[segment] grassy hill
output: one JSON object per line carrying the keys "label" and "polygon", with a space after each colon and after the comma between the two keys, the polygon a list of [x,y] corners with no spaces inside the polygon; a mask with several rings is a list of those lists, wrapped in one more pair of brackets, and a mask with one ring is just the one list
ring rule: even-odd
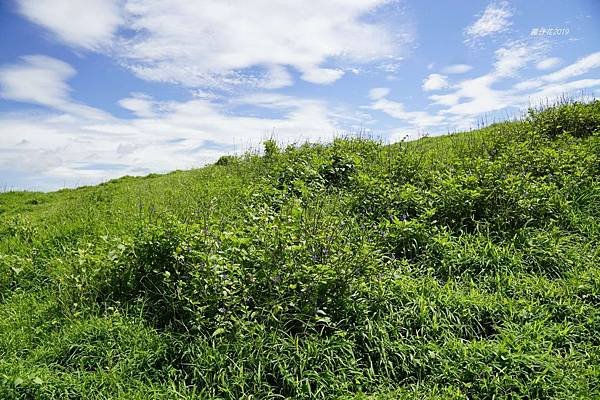
{"label": "grassy hill", "polygon": [[265,142],[265,154],[221,158],[217,164],[200,169],[138,178],[126,177],[93,187],[47,193],[9,192],[0,195],[0,399],[348,398],[346,399],[447,398],[467,399],[516,398],[599,398],[600,390],[600,102],[570,104],[531,113],[524,120],[493,125],[477,131],[386,146],[366,139],[342,139],[327,145],[306,145],[281,149],[273,141]]}

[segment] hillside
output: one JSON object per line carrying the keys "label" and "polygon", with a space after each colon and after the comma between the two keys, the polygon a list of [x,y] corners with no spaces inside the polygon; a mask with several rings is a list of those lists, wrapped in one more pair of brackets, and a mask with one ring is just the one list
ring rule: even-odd
{"label": "hillside", "polygon": [[473,399],[510,398],[599,398],[600,389],[600,101],[585,104],[575,103],[532,112],[522,121],[499,123],[476,131],[385,146],[368,139],[339,139],[328,145],[309,144],[285,148],[266,141],[264,155],[229,156],[206,168],[138,178],[126,177],[96,186],[48,193],[11,192],[0,194],[0,398],[9,399],[346,398],[350,399],[441,398]]}

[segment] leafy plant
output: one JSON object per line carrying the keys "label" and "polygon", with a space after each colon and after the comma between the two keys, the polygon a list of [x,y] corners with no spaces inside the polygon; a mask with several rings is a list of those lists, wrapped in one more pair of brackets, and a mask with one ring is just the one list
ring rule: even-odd
{"label": "leafy plant", "polygon": [[120,398],[145,399],[331,398],[360,399],[424,398],[473,399],[506,398],[598,398],[600,374],[600,211],[598,103],[572,103],[530,112],[524,120],[494,124],[476,131],[386,145],[369,139],[343,138],[330,143],[280,147],[272,140],[264,143],[264,152],[224,158],[201,169],[140,177],[125,177],[96,186],[49,193],[0,193],[0,399]]}

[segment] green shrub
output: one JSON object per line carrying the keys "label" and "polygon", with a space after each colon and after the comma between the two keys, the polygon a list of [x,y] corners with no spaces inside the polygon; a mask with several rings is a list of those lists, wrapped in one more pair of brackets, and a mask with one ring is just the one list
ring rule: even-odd
{"label": "green shrub", "polygon": [[575,102],[561,105],[540,110],[530,109],[528,112],[528,119],[537,133],[552,138],[556,137],[562,134],[568,134],[577,137],[586,137],[591,135],[600,130],[600,101],[596,100],[590,103]]}
{"label": "green shrub", "polygon": [[220,166],[225,166],[230,165],[236,163],[237,159],[235,156],[229,155],[224,155],[226,156],[221,156],[215,163],[215,165]]}
{"label": "green shrub", "polygon": [[334,154],[328,162],[320,166],[319,173],[326,185],[337,187],[343,186],[348,184],[350,179],[356,170],[355,162],[352,158],[342,154]]}

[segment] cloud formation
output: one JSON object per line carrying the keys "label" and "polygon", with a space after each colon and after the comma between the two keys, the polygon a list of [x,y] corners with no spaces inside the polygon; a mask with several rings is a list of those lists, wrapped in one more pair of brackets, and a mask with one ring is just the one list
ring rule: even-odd
{"label": "cloud formation", "polygon": [[578,90],[586,89],[591,90],[600,85],[600,79],[573,79],[600,68],[600,52],[590,54],[555,72],[522,81],[518,81],[508,88],[499,89],[494,86],[504,81],[514,80],[518,75],[519,71],[529,64],[534,63],[543,55],[537,47],[514,42],[511,46],[503,47],[495,52],[496,58],[493,70],[484,75],[471,79],[464,80],[452,86],[452,91],[445,95],[429,96],[437,105],[448,106],[439,113],[467,117],[474,117],[481,114],[500,110],[510,107],[514,109],[543,101],[547,101],[562,95]]}
{"label": "cloud formation", "polygon": [[376,87],[378,88],[374,88],[369,91],[369,98],[372,100],[377,100],[383,98],[389,94],[390,93],[390,89],[385,87]]}
{"label": "cloud formation", "polygon": [[583,90],[592,90],[600,86],[600,79],[591,78],[577,79],[600,68],[600,52],[590,54],[556,71],[525,80],[519,80],[521,71],[531,65],[536,65],[548,59],[545,55],[545,49],[537,44],[529,44],[525,42],[510,42],[495,51],[495,60],[490,71],[482,75],[453,82],[449,81],[447,76],[439,74],[431,74],[423,81],[423,90],[430,91],[445,89],[443,94],[429,94],[430,108],[437,107],[439,111],[408,111],[403,103],[387,99],[389,91],[371,89],[369,98],[374,101],[366,108],[379,111],[406,124],[409,130],[422,129],[441,131],[465,129],[483,115],[509,109],[516,110],[545,101],[552,101],[558,97]]}
{"label": "cloud formation", "polygon": [[104,117],[106,114],[102,111],[73,101],[70,97],[70,88],[66,81],[77,73],[70,65],[57,59],[41,55],[30,55],[21,57],[21,61],[15,64],[7,65],[0,68],[0,97],[10,100],[41,105],[72,114],[92,118]]}
{"label": "cloud formation", "polygon": [[483,38],[506,31],[511,24],[510,18],[511,18],[513,14],[505,0],[500,2],[493,2],[488,5],[481,16],[472,24],[466,28],[464,32],[467,37],[467,41],[471,41]]}
{"label": "cloud formation", "polygon": [[562,60],[560,58],[556,57],[550,57],[541,61],[536,64],[536,68],[539,70],[546,70],[551,69],[561,64]]}
{"label": "cloud formation", "polygon": [[[292,79],[286,68],[294,68],[303,80],[317,84],[329,84],[344,76],[346,65],[398,59],[403,46],[411,37],[398,26],[373,18],[375,9],[394,4],[398,0],[321,0],[317,7],[308,7],[304,1],[238,0],[234,1],[206,0],[201,2],[180,0],[96,0],[83,2],[74,0],[19,0],[21,13],[33,22],[44,27],[68,45],[102,51],[117,58],[139,77],[149,80],[175,83],[190,87],[224,87],[243,84],[272,89],[291,85]],[[110,48],[104,45],[112,38]],[[370,15],[369,22],[364,17]]]}
{"label": "cloud formation", "polygon": [[18,8],[21,13],[33,22],[46,28],[62,41],[73,46],[89,49],[99,49],[109,46],[114,33],[123,22],[118,0],[18,0]]}
{"label": "cloud formation", "polygon": [[447,81],[447,76],[435,73],[429,75],[423,80],[422,89],[425,91],[431,91],[440,90],[448,87],[449,85]]}
{"label": "cloud formation", "polygon": [[472,70],[473,67],[471,65],[463,64],[455,64],[446,67],[442,69],[442,72],[446,74],[462,74]]}

